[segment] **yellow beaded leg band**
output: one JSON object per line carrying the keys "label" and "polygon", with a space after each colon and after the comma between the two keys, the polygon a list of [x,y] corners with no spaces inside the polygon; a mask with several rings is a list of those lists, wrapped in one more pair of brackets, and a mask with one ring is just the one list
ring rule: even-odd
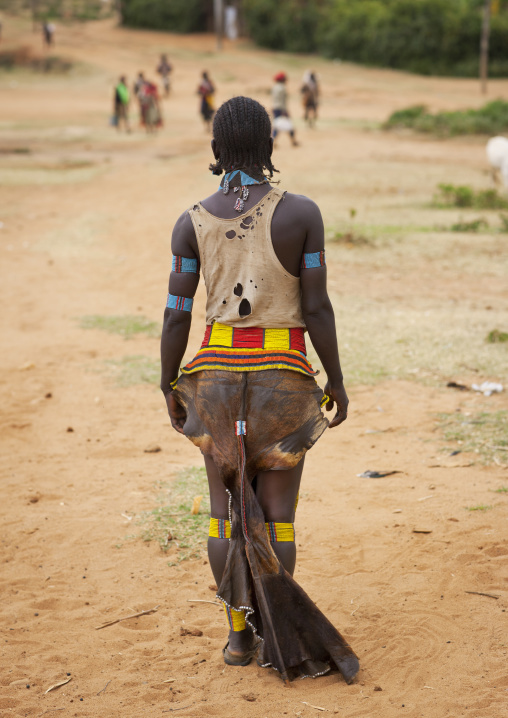
{"label": "yellow beaded leg band", "polygon": [[295,532],[293,523],[267,522],[265,525],[270,542],[295,542]]}
{"label": "yellow beaded leg band", "polygon": [[231,526],[229,520],[225,519],[210,518],[209,537],[229,539],[231,535]]}
{"label": "yellow beaded leg band", "polygon": [[223,605],[224,609],[230,629],[234,631],[234,632],[238,632],[246,629],[245,615],[244,611],[238,611],[230,608],[224,604]]}

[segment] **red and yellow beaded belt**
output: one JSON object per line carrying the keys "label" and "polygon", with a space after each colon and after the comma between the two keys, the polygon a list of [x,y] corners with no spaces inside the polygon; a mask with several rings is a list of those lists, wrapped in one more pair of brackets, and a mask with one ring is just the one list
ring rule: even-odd
{"label": "red and yellow beaded belt", "polygon": [[275,329],[271,328],[236,328],[216,322],[207,326],[201,348],[192,361],[182,368],[182,373],[187,374],[202,370],[217,369],[235,371],[257,371],[269,369],[291,369],[312,376],[317,374],[307,360],[304,333],[302,328]]}

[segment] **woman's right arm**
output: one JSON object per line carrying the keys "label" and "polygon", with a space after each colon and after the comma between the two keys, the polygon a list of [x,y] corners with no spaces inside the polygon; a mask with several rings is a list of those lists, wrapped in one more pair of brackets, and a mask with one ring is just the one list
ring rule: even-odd
{"label": "woman's right arm", "polygon": [[161,382],[160,386],[165,396],[172,425],[175,429],[181,433],[185,417],[183,410],[172,397],[172,382],[177,378],[180,367],[187,345],[191,322],[191,313],[192,303],[199,281],[199,259],[195,234],[190,215],[186,212],[180,217],[175,226],[172,237],[172,252],[177,261],[176,269],[183,268],[179,258],[190,260],[191,264],[185,263],[185,269],[195,266],[197,271],[171,271],[169,283],[168,305],[165,310],[161,341]]}
{"label": "woman's right arm", "polygon": [[334,314],[332,305],[327,292],[326,282],[327,272],[322,253],[324,249],[324,229],[320,210],[314,202],[307,200],[305,211],[306,222],[308,229],[303,251],[304,255],[313,255],[313,259],[309,257],[308,264],[319,264],[305,268],[303,261],[300,275],[302,295],[302,312],[309,336],[327,375],[328,380],[324,390],[331,400],[326,405],[327,410],[331,410],[335,402],[337,411],[329,426],[333,428],[343,422],[347,417],[348,398],[344,387],[339,355]]}

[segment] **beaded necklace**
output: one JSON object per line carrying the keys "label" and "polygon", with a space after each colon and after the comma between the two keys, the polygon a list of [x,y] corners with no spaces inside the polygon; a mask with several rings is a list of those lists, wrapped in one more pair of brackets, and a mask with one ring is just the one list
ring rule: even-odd
{"label": "beaded necklace", "polygon": [[260,185],[269,183],[267,177],[260,181],[253,178],[242,170],[238,169],[226,173],[219,186],[219,192],[221,189],[226,196],[229,192],[231,187],[235,193],[240,191],[242,193],[237,197],[234,208],[237,212],[242,213],[245,207],[245,203],[249,196],[248,185]]}

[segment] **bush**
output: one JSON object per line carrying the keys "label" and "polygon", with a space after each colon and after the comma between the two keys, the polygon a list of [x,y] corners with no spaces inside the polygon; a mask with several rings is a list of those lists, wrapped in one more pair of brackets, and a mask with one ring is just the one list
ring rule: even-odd
{"label": "bush", "polygon": [[122,21],[124,25],[134,27],[155,29],[183,33],[188,33],[204,31],[206,27],[206,3],[200,0],[155,0],[122,0]]}
{"label": "bush", "polygon": [[271,0],[249,0],[244,6],[244,18],[250,35],[257,44],[272,49],[294,52],[314,52],[319,47],[319,28],[324,16],[323,12],[328,4],[328,0],[278,0],[276,4]]}
{"label": "bush", "polygon": [[434,114],[429,113],[423,105],[413,106],[393,113],[383,126],[385,129],[404,128],[411,128],[417,131],[434,134],[440,136],[454,136],[468,134],[479,134],[492,135],[501,134],[508,130],[508,102],[503,100],[494,100],[477,110],[472,109],[450,112],[442,112]]}
{"label": "bush", "polygon": [[504,343],[508,342],[508,333],[497,330],[499,329],[494,329],[487,335],[486,340],[489,343]]}
{"label": "bush", "polygon": [[488,228],[488,223],[484,218],[480,218],[468,222],[466,221],[460,221],[456,223],[451,225],[451,231],[458,232],[470,232],[475,233]]}

